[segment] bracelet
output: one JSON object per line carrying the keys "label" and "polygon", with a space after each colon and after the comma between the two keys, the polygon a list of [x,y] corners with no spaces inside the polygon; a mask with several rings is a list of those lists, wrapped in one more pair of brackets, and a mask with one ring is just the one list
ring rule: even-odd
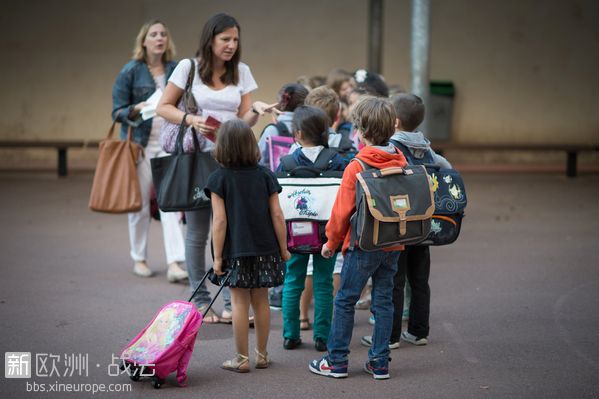
{"label": "bracelet", "polygon": [[259,115],[261,114],[254,108],[254,105],[252,105],[251,110],[254,114]]}

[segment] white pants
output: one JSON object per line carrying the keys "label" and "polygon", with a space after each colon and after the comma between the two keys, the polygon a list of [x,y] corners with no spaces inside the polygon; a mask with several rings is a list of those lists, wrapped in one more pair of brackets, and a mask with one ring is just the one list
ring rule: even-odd
{"label": "white pants", "polygon": [[[151,218],[150,211],[150,195],[153,187],[151,170],[150,159],[155,157],[167,155],[157,142],[150,142],[145,149],[145,157],[140,160],[137,167],[137,171],[140,184],[142,199],[142,209],[138,212],[128,214],[129,233],[131,252],[131,256],[134,261],[140,261],[147,260],[147,244]],[[167,265],[173,262],[185,262],[185,250],[184,239],[180,221],[180,212],[164,212],[160,211],[160,215],[164,241]]]}

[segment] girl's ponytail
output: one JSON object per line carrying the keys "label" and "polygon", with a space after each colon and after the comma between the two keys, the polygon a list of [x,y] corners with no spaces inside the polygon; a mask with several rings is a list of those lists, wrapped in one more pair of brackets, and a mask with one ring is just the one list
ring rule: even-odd
{"label": "girl's ponytail", "polygon": [[293,112],[299,106],[303,104],[309,92],[305,87],[299,84],[294,83],[290,83],[283,86],[280,90],[278,94],[278,100],[279,104],[277,108],[281,111],[288,112]]}

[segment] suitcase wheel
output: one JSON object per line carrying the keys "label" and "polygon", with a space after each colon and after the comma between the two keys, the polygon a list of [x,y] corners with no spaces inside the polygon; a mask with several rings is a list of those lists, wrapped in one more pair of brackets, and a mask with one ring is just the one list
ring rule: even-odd
{"label": "suitcase wheel", "polygon": [[159,389],[162,385],[164,382],[165,381],[158,378],[159,377],[154,377],[153,380],[153,386],[155,389]]}
{"label": "suitcase wheel", "polygon": [[131,366],[130,369],[130,379],[133,381],[139,381],[141,372],[141,368]]}

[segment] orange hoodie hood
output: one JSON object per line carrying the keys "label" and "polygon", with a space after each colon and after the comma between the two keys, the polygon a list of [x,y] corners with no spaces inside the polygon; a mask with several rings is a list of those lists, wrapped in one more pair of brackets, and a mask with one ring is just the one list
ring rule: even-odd
{"label": "orange hoodie hood", "polygon": [[380,169],[391,167],[403,167],[407,165],[407,162],[403,154],[392,145],[388,145],[387,147],[369,146],[364,147],[356,156],[360,160],[373,167]]}

